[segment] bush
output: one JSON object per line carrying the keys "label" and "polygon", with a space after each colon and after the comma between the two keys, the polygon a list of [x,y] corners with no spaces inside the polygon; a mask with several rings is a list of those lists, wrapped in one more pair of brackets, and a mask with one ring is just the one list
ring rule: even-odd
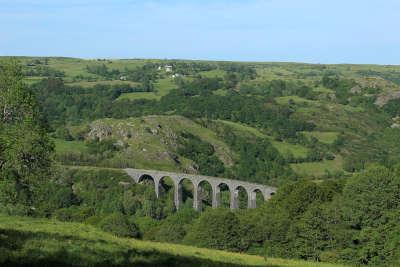
{"label": "bush", "polygon": [[107,216],[103,219],[102,219],[98,225],[102,230],[113,233],[117,236],[122,237],[137,237],[139,236],[139,232],[135,224],[134,223],[129,221],[127,217],[119,213],[115,213]]}
{"label": "bush", "polygon": [[240,230],[240,223],[234,212],[226,209],[212,209],[204,212],[201,215],[194,223],[184,240],[184,243],[204,247],[237,251],[241,241],[239,234]]}

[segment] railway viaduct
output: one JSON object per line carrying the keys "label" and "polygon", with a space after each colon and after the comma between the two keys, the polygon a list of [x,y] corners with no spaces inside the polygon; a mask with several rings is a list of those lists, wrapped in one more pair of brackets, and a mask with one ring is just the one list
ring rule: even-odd
{"label": "railway viaduct", "polygon": [[242,188],[246,191],[248,198],[248,208],[256,208],[256,195],[259,191],[263,196],[265,201],[269,200],[276,191],[276,188],[260,184],[252,183],[238,180],[191,174],[187,174],[161,171],[136,169],[125,169],[125,171],[129,176],[133,178],[136,183],[141,183],[144,179],[151,178],[154,182],[156,197],[158,198],[160,194],[160,188],[162,180],[166,177],[170,177],[174,184],[174,203],[177,210],[182,203],[182,181],[186,179],[192,182],[193,188],[193,209],[200,211],[202,202],[199,196],[202,182],[207,182],[211,185],[212,191],[212,207],[216,208],[220,206],[220,196],[221,186],[225,184],[228,188],[230,193],[230,208],[233,210],[238,208],[238,203],[239,189]]}

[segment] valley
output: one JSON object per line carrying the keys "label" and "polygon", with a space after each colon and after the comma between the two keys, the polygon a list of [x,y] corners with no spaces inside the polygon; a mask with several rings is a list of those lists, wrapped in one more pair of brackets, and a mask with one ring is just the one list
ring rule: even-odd
{"label": "valley", "polygon": [[[112,266],[171,266],[175,263],[197,266],[326,266],[355,265],[396,266],[400,256],[398,233],[400,129],[397,125],[400,114],[400,66],[378,65],[330,65],[322,64],[133,59],[84,59],[53,57],[2,57],[0,63],[1,106],[4,111],[0,126],[0,201],[0,263],[17,264],[17,258],[40,266],[40,259],[65,265],[85,261],[79,266],[108,264]],[[92,245],[94,249],[84,252],[84,248]],[[266,195],[264,188],[274,188]],[[99,252],[107,259],[96,257]]]}

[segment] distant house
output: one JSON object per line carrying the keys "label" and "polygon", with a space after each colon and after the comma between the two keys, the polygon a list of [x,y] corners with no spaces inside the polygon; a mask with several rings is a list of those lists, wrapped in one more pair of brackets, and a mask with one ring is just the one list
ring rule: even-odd
{"label": "distant house", "polygon": [[176,73],[171,76],[173,78],[177,78],[182,76],[182,74]]}
{"label": "distant house", "polygon": [[126,81],[127,79],[127,77],[125,76],[120,76],[119,80],[120,79],[122,81]]}
{"label": "distant house", "polygon": [[172,72],[172,66],[170,65],[165,65],[164,68],[165,66],[165,71],[168,72]]}

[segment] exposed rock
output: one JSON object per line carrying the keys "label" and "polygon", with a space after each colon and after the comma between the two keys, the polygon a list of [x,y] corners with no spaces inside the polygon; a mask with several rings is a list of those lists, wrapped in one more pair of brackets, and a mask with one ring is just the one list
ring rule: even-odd
{"label": "exposed rock", "polygon": [[93,139],[98,138],[100,141],[112,135],[112,127],[110,126],[98,123],[94,123],[90,125],[90,130],[87,136],[89,139]]}
{"label": "exposed rock", "polygon": [[183,172],[186,173],[193,174],[197,174],[198,172],[198,166],[194,164],[195,165],[191,165],[185,168],[184,168]]}
{"label": "exposed rock", "polygon": [[115,145],[114,143],[115,146],[124,147],[125,145],[125,143],[121,140],[117,140],[119,141],[116,141]]}
{"label": "exposed rock", "polygon": [[400,128],[400,117],[398,116],[393,118],[392,119],[394,123],[391,125],[391,128]]}
{"label": "exposed rock", "polygon": [[387,102],[391,100],[400,98],[400,91],[394,91],[383,94],[382,94],[376,99],[375,104],[380,107],[384,106]]}
{"label": "exposed rock", "polygon": [[355,86],[350,89],[350,93],[355,94],[360,94],[362,92],[362,88],[358,85]]}

